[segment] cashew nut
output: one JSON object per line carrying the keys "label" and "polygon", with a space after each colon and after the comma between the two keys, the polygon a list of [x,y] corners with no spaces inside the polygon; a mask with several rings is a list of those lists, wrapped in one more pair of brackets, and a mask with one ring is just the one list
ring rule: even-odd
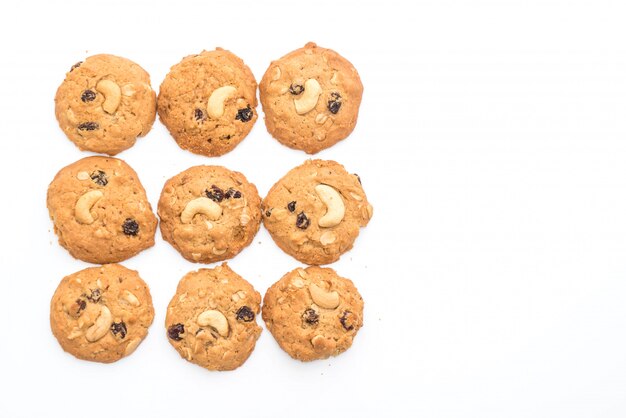
{"label": "cashew nut", "polygon": [[202,214],[206,216],[211,220],[216,220],[222,215],[222,209],[216,202],[206,197],[199,197],[188,202],[180,216],[181,218],[181,222],[186,224],[191,223],[196,214]]}
{"label": "cashew nut", "polygon": [[251,219],[250,214],[249,216],[247,208],[244,208],[240,216],[240,222],[242,226],[244,226],[248,224]]}
{"label": "cashew nut", "polygon": [[124,96],[128,97],[132,96],[135,92],[135,90],[133,84],[126,84],[121,88],[121,92]]}
{"label": "cashew nut", "polygon": [[328,118],[328,116],[322,113],[321,113],[316,116],[315,121],[316,123],[321,125],[325,123]]}
{"label": "cashew nut", "polygon": [[103,110],[110,114],[114,114],[119,105],[121,100],[121,90],[117,83],[110,80],[102,80],[97,83],[96,88],[97,91],[104,95],[105,99],[102,105]]}
{"label": "cashew nut", "polygon": [[231,298],[233,302],[237,302],[240,300],[244,299],[246,295],[245,291],[241,290],[231,295]]}
{"label": "cashew nut", "polygon": [[127,290],[125,290],[122,295],[122,299],[132,306],[140,306],[140,302],[138,298],[131,292]]}
{"label": "cashew nut", "polygon": [[141,338],[135,338],[130,341],[127,345],[124,352],[124,356],[127,356],[134,352],[140,343],[141,342]]}
{"label": "cashew nut", "polygon": [[209,116],[213,119],[217,119],[221,117],[224,113],[224,102],[236,92],[236,88],[232,86],[223,86],[214,90],[211,94],[208,100],[207,108],[207,112]]}
{"label": "cashew nut", "polygon": [[321,201],[327,206],[327,213],[318,220],[318,225],[321,227],[331,227],[339,224],[343,220],[345,213],[345,205],[338,191],[332,187],[324,184],[320,184],[315,187],[315,190]]}
{"label": "cashew nut", "polygon": [[225,316],[220,312],[216,310],[207,310],[198,315],[197,319],[197,323],[201,326],[209,326],[215,329],[221,336],[226,337],[229,331],[229,327],[228,322]]}
{"label": "cashew nut", "polygon": [[294,99],[294,103],[295,107],[297,113],[301,115],[305,114],[311,110],[316,106],[319,97],[322,92],[322,89],[318,81],[314,79],[307,79],[304,84],[304,93],[296,99]]}
{"label": "cashew nut", "polygon": [[327,245],[331,244],[336,241],[336,234],[332,231],[325,231],[320,237],[320,243],[323,245]]}
{"label": "cashew nut", "polygon": [[323,308],[331,309],[335,309],[339,304],[339,293],[336,291],[327,291],[312,283],[309,287],[309,291],[314,303]]}
{"label": "cashew nut", "polygon": [[98,190],[91,190],[80,197],[77,202],[75,206],[75,217],[79,223],[88,225],[93,223],[95,219],[90,212],[91,208],[95,205],[95,203],[103,197],[102,191]]}
{"label": "cashew nut", "polygon": [[228,248],[223,249],[219,249],[215,247],[213,248],[212,249],[212,253],[216,255],[220,255],[224,254],[227,250]]}
{"label": "cashew nut", "polygon": [[113,319],[112,315],[110,311],[106,306],[102,306],[99,316],[91,327],[87,329],[85,336],[89,342],[94,342],[98,340],[106,335],[112,325]]}
{"label": "cashew nut", "polygon": [[82,335],[82,331],[78,328],[74,328],[67,336],[66,338],[69,340],[72,340]]}

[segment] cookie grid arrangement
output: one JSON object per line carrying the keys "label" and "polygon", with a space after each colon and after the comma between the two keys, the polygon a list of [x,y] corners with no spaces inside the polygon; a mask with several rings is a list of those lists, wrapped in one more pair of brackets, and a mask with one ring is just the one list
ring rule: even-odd
{"label": "cookie grid arrangement", "polygon": [[[206,156],[220,156],[232,150],[247,136],[257,119],[256,81],[250,69],[235,55],[220,48],[188,57],[170,69],[156,98],[147,72],[130,60],[109,55],[95,55],[72,67],[55,95],[56,115],[62,131],[81,149],[111,155],[84,158],[60,170],[48,188],[47,204],[59,242],[74,258],[103,265],[85,269],[63,278],[52,298],[50,316],[52,330],[63,349],[79,359],[110,363],[131,354],[146,336],[155,315],[148,286],[136,272],[117,264],[154,245],[157,221],[135,170],[114,155],[132,146],[138,137],[148,134],[157,114],[181,148]],[[309,160],[289,172],[271,188],[264,200],[244,175],[220,166],[194,166],[167,180],[157,206],[162,237],[187,260],[198,263],[213,263],[233,258],[253,241],[262,221],[277,245],[286,253],[311,266],[290,271],[267,290],[261,308],[261,294],[226,264],[189,273],[181,279],[166,314],[166,337],[183,358],[210,370],[232,370],[242,365],[252,353],[261,330],[255,319],[259,312],[280,347],[292,357],[306,362],[340,354],[349,348],[363,321],[363,301],[351,280],[340,277],[334,270],[316,265],[332,263],[353,246],[361,228],[368,224],[373,212],[357,175],[349,173],[335,161]],[[271,63],[259,86],[267,131],[284,145],[314,154],[347,137],[355,127],[363,89],[356,69],[336,52],[309,44]]]}

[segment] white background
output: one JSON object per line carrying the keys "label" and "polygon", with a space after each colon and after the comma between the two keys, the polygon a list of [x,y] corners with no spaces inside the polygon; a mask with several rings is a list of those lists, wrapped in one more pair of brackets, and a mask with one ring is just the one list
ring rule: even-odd
{"label": "white background", "polygon": [[[0,417],[223,416],[596,417],[625,417],[626,408],[626,7],[623,1],[446,1],[312,2],[224,1],[166,2],[13,1],[0,4],[0,180],[1,184],[0,357]],[[376,214],[351,251],[331,267],[354,281],[365,299],[365,324],[350,350],[337,358],[304,364],[284,355],[265,328],[249,361],[234,372],[209,372],[180,358],[164,336],[165,309],[181,276],[199,266],[186,261],[157,235],[156,246],[122,264],[138,271],[151,287],[156,314],[149,336],[132,356],[110,365],[80,361],[63,352],[48,328],[49,301],[61,277],[90,266],[73,258],[57,244],[45,204],[47,185],[60,168],[84,156],[61,132],[54,117],[53,95],[71,65],[91,54],[112,53],[133,59],[149,72],[156,91],[171,65],[186,55],[221,45],[243,58],[259,80],[271,61],[309,41],[338,50],[358,68],[366,89],[357,128],[348,139],[316,156],[339,161],[360,175]],[[179,149],[160,122],[131,149],[118,155],[136,169],[154,207],[166,179],[195,164],[219,164],[242,172],[265,194],[277,179],[308,156],[286,148],[269,136],[260,117],[250,136],[226,157],[204,158]],[[262,227],[253,244],[229,263],[235,269],[261,292],[300,263],[280,252]]]}

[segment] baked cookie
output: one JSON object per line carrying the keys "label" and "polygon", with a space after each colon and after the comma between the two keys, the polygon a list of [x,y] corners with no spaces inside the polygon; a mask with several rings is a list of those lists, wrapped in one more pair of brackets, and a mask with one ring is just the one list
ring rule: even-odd
{"label": "baked cookie", "polygon": [[50,309],[50,322],[53,334],[65,351],[80,359],[106,363],[111,363],[131,354],[146,336],[154,317],[154,311],[148,286],[139,276],[137,272],[116,264],[109,264],[98,267],[87,268],[63,278],[52,297]]}
{"label": "baked cookie", "polygon": [[150,131],[156,115],[156,94],[151,88],[149,74],[137,64],[127,59],[111,55],[102,54],[89,57],[84,61],[74,65],[66,75],[65,81],[58,88],[55,99],[55,114],[61,128],[68,138],[82,150],[114,155],[134,145],[137,138],[145,135]]}
{"label": "baked cookie", "polygon": [[154,245],[154,238],[157,220],[147,199],[145,191],[139,180],[135,171],[122,160],[110,157],[93,156],[85,158],[67,166],[59,171],[49,186],[47,197],[47,204],[50,216],[54,224],[54,229],[59,238],[59,244],[68,250],[73,257],[89,262],[101,264],[119,262],[135,255],[141,251]]}
{"label": "baked cookie", "polygon": [[356,70],[351,63],[334,51],[319,47],[314,43],[308,43],[302,48],[298,49],[271,63],[260,83],[260,98],[265,117],[266,126],[269,133],[284,145],[313,154],[331,146],[348,136],[353,130],[356,124],[363,91],[363,86]]}
{"label": "baked cookie", "polygon": [[168,307],[165,324],[168,340],[182,357],[209,370],[234,370],[243,364],[253,351],[261,330],[256,321],[256,316],[260,311],[261,295],[245,280],[224,264],[213,269],[202,269],[186,274],[178,284],[177,290]]}
{"label": "baked cookie", "polygon": [[363,300],[351,280],[339,276],[332,268],[309,267],[305,269],[298,268],[288,273],[269,288],[264,297],[262,315],[267,327],[283,350],[293,358],[303,361],[323,359],[340,354],[350,348],[354,338],[363,323]]}
{"label": "baked cookie", "polygon": [[257,104],[256,93],[257,84],[253,74],[240,58],[228,51],[218,48],[213,51],[204,51],[199,54],[185,57],[181,62],[173,66],[161,85],[158,100],[158,112],[161,120],[181,148],[206,156],[220,156],[234,149],[249,133],[257,119],[256,108]]}
{"label": "baked cookie", "polygon": [[183,257],[192,262],[210,263],[232,258],[251,243],[259,228],[261,220],[260,199],[255,185],[248,182],[244,175],[219,166],[196,166],[186,170],[167,181],[162,191],[158,206],[158,213],[161,221],[160,227],[163,238],[177,249]]}
{"label": "baked cookie", "polygon": [[338,260],[341,254],[351,249],[361,227],[366,226],[374,212],[361,186],[360,178],[355,174],[349,174],[342,165],[334,161],[308,160],[302,165],[291,170],[270,189],[262,204],[263,220],[265,226],[278,246],[284,251],[303,263],[312,264],[327,264]]}

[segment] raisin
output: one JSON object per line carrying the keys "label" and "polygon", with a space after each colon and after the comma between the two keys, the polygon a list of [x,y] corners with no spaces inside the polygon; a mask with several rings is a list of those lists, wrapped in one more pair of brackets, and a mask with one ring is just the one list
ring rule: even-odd
{"label": "raisin", "polygon": [[77,299],[75,303],[77,304],[78,308],[76,312],[76,314],[78,314],[83,310],[86,308],[86,303],[85,301],[81,299]]}
{"label": "raisin", "polygon": [[96,99],[96,93],[93,91],[88,89],[83,92],[81,96],[81,100],[84,102],[90,102]]}
{"label": "raisin", "polygon": [[359,184],[363,184],[362,183],[360,176],[357,174],[355,173],[352,175],[356,176],[356,177],[359,182]]}
{"label": "raisin", "polygon": [[343,327],[346,331],[349,331],[354,329],[354,315],[349,311],[344,311],[341,317],[340,316],[340,321]]}
{"label": "raisin", "polygon": [[232,188],[229,188],[225,194],[224,197],[227,199],[233,198],[238,199],[242,197],[242,196],[241,192]]}
{"label": "raisin", "polygon": [[211,187],[211,191],[205,190],[205,192],[208,198],[214,201],[219,203],[220,202],[224,199],[224,191],[216,185],[212,185]]}
{"label": "raisin", "polygon": [[292,202],[288,203],[287,208],[288,208],[290,212],[294,212],[296,208],[296,201],[290,201]]}
{"label": "raisin", "polygon": [[110,330],[116,337],[118,333],[122,339],[124,339],[127,333],[127,328],[125,323],[123,322],[119,322],[121,323],[112,323]]}
{"label": "raisin", "polygon": [[269,209],[265,211],[265,215],[266,217],[270,217],[271,215],[272,209]]}
{"label": "raisin", "polygon": [[237,110],[236,120],[240,120],[242,122],[246,122],[250,121],[253,117],[253,112],[249,105],[245,108]]}
{"label": "raisin", "polygon": [[318,324],[319,320],[319,316],[317,312],[313,309],[311,308],[307,308],[304,312],[302,316],[302,319],[308,324],[314,325]]}
{"label": "raisin", "polygon": [[330,112],[334,114],[337,114],[340,109],[342,103],[341,101],[341,97],[339,93],[334,92],[332,93],[331,94],[331,98],[328,102],[327,106]]}
{"label": "raisin", "polygon": [[181,334],[185,333],[184,326],[184,325],[180,323],[173,325],[168,328],[168,337],[173,340],[178,341],[182,340]]}
{"label": "raisin", "polygon": [[308,228],[310,224],[310,220],[308,218],[304,213],[305,212],[300,212],[297,217],[296,224],[297,227],[301,229],[306,229]]}
{"label": "raisin", "polygon": [[135,236],[138,234],[139,230],[139,226],[137,222],[133,219],[131,218],[127,218],[124,222],[122,226],[123,232],[126,235],[131,236]]}
{"label": "raisin", "polygon": [[254,320],[255,316],[254,312],[247,306],[242,306],[236,313],[236,319],[241,321],[241,320],[245,322],[250,322]]}
{"label": "raisin", "polygon": [[289,92],[293,95],[299,95],[303,93],[304,92],[304,88],[302,85],[296,84],[291,84],[289,88]]}
{"label": "raisin", "polygon": [[201,121],[205,120],[205,116],[203,111],[201,109],[197,108],[196,108],[194,112],[194,116],[196,121]]}
{"label": "raisin", "polygon": [[80,130],[91,131],[99,129],[99,124],[95,122],[85,122],[78,125],[78,129]]}
{"label": "raisin", "polygon": [[95,183],[101,186],[105,186],[108,184],[108,180],[107,176],[105,172],[101,170],[97,170],[93,172],[92,172],[90,176],[91,180]]}
{"label": "raisin", "polygon": [[91,294],[88,296],[85,297],[91,302],[94,303],[99,303],[101,299],[101,293],[100,289],[93,289],[95,290],[91,290]]}
{"label": "raisin", "polygon": [[82,63],[82,61],[80,61],[76,63],[71,67],[70,72],[71,72],[75,69],[79,67]]}

